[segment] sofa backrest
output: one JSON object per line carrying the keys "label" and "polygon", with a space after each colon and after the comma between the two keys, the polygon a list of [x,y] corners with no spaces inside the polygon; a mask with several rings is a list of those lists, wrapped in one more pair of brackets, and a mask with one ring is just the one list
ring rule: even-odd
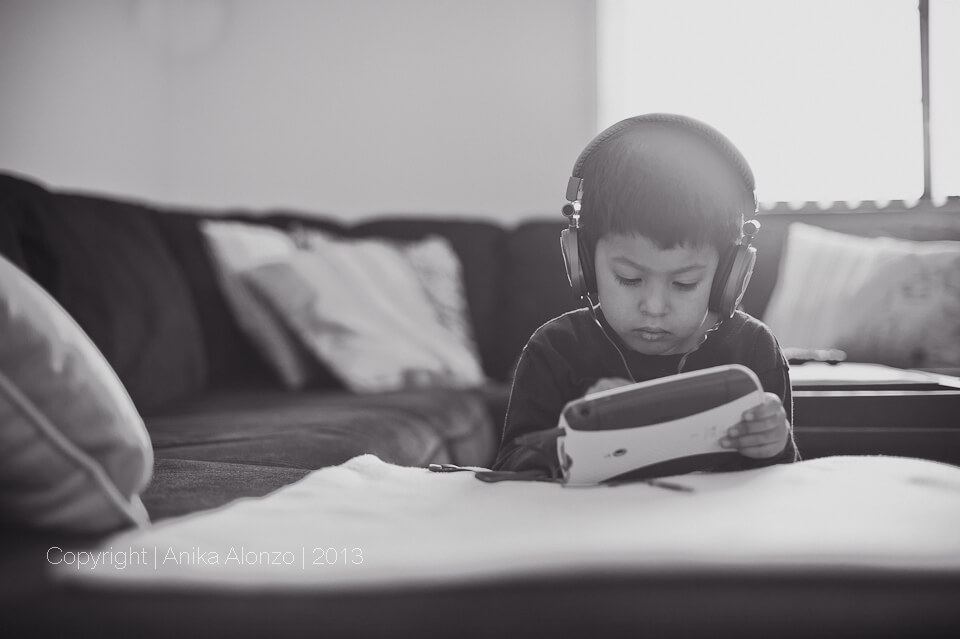
{"label": "sofa backrest", "polygon": [[124,201],[67,193],[53,193],[32,182],[0,174],[0,229],[3,233],[0,250],[43,287],[59,302],[94,342],[117,373],[141,413],[152,413],[205,387],[208,373],[202,332],[185,276],[156,226],[154,213],[147,207]]}
{"label": "sofa backrest", "polygon": [[[21,177],[0,174],[0,252],[40,282],[73,314],[113,364],[141,410],[151,410],[206,386],[278,385],[269,368],[239,328],[220,291],[211,259],[199,226],[204,218],[227,219],[291,229],[302,224],[345,237],[385,237],[412,241],[435,233],[447,239],[461,260],[473,328],[485,372],[493,379],[507,379],[527,339],[542,323],[577,306],[566,278],[558,240],[565,223],[559,214],[532,219],[510,229],[490,221],[442,216],[392,215],[347,226],[327,216],[295,211],[223,211],[161,208],[115,198],[50,191]],[[763,227],[757,239],[758,263],[743,304],[746,311],[761,319],[775,284],[787,230],[792,222],[804,222],[851,234],[870,236],[885,235],[919,240],[960,239],[960,217],[954,212],[888,211],[877,213],[775,212],[761,216]],[[330,374],[318,365],[318,385],[337,385]],[[137,344],[150,346],[147,352],[137,351]]]}

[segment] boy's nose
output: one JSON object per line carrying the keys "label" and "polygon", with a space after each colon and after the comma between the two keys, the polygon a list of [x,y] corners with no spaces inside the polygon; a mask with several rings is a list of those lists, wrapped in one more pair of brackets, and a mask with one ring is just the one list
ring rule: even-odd
{"label": "boy's nose", "polygon": [[639,306],[641,313],[650,316],[662,316],[667,313],[668,303],[667,297],[661,287],[654,286],[650,286],[641,297],[639,301]]}

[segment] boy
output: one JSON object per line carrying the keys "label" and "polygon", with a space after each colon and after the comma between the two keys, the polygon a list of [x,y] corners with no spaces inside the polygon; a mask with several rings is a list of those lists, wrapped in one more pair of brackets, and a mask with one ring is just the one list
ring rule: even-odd
{"label": "boy", "polygon": [[722,271],[744,238],[742,233],[756,231],[743,219],[756,213],[753,176],[745,160],[728,140],[712,128],[694,119],[666,114],[652,114],[623,121],[601,133],[582,153],[574,169],[572,204],[564,215],[576,215],[573,255],[564,253],[573,286],[582,278],[582,295],[588,307],[570,312],[542,325],[530,338],[518,362],[495,470],[549,472],[556,456],[554,440],[537,437],[555,428],[564,404],[587,393],[692,370],[738,362],[755,371],[765,391],[765,401],[746,413],[721,441],[721,446],[740,453],[720,466],[715,464],[708,470],[732,470],[798,460],[791,429],[792,409],[788,365],[776,340],[764,324],[735,308],[749,277],[752,259],[733,301],[720,310],[712,293],[716,274],[719,285],[728,280]]}

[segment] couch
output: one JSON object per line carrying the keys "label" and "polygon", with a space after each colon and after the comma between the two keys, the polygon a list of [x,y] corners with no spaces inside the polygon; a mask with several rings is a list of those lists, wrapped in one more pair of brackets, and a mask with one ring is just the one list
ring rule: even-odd
{"label": "couch", "polygon": [[[399,466],[424,466],[431,463],[489,466],[494,458],[508,398],[511,370],[527,338],[540,324],[576,305],[565,278],[557,240],[564,222],[558,213],[504,225],[478,218],[390,215],[346,225],[330,215],[300,211],[196,210],[145,203],[124,198],[50,188],[27,176],[0,173],[0,253],[42,285],[80,324],[114,368],[145,421],[154,449],[153,479],[142,497],[153,522],[216,507],[243,497],[259,497],[300,479],[316,469],[337,465],[365,453]],[[307,388],[292,392],[283,387],[240,329],[220,291],[198,223],[206,219],[232,220],[287,229],[311,227],[342,237],[383,237],[409,241],[435,234],[447,238],[460,260],[472,327],[487,383],[466,389],[432,388],[358,396],[348,391],[319,363]],[[742,305],[746,311],[762,317],[774,288],[788,225],[797,220],[852,234],[960,240],[960,215],[932,210],[921,212],[828,213],[803,210],[767,214],[759,237],[757,270]],[[610,585],[580,584],[560,597],[588,596],[597,604]],[[813,454],[893,452],[897,450],[833,449],[819,432]],[[797,404],[797,444],[804,454],[804,429],[818,418]],[[390,598],[390,609],[427,610],[412,595]],[[202,614],[189,597],[174,593],[168,598],[190,614]],[[207,602],[208,610],[237,610],[238,602],[219,598]],[[96,598],[83,594],[67,607],[77,616]],[[301,616],[276,600],[268,605],[271,614]],[[362,615],[363,601],[345,599],[339,603],[352,614]],[[551,591],[538,590],[533,605],[544,610]],[[438,596],[436,606],[458,605],[455,593]],[[149,614],[152,603],[137,598],[130,609]],[[21,571],[23,562],[8,551],[5,565]],[[52,587],[35,576],[35,594]],[[12,536],[9,544],[43,543]],[[763,590],[760,582],[737,587]],[[516,596],[525,592],[523,584],[514,584]],[[944,453],[934,445],[929,457]]]}

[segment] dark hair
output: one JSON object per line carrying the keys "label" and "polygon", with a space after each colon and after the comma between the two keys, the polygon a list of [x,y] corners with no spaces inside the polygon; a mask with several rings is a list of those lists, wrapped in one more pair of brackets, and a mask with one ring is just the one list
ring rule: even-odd
{"label": "dark hair", "polygon": [[701,135],[678,126],[659,123],[655,125],[645,124],[628,128],[609,139],[593,151],[582,167],[583,186],[581,222],[586,246],[592,259],[599,239],[608,234],[643,235],[665,250],[681,245],[714,246],[721,253],[740,238],[744,216],[754,212],[752,185],[748,187],[739,169],[722,150]]}

